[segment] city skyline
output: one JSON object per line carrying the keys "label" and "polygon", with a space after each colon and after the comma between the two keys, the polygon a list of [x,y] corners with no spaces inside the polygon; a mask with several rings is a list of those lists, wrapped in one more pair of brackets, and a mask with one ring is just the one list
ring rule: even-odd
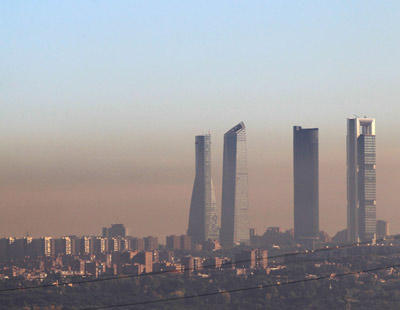
{"label": "city skyline", "polygon": [[[195,151],[196,157],[196,172],[195,181],[193,185],[192,200],[195,195],[194,194],[195,185],[198,184],[198,176],[201,174],[198,174],[199,171],[204,170],[206,178],[203,179],[208,181],[204,184],[208,183],[211,190],[210,193],[214,193],[214,194],[207,195],[209,199],[209,206],[212,206],[213,211],[208,214],[212,215],[212,221],[218,223],[218,214],[222,215],[222,211],[218,211],[216,204],[214,189],[212,184],[211,175],[211,143],[210,134],[205,134],[207,135],[196,136],[196,153]],[[349,125],[353,121],[358,122],[360,128],[354,132],[356,133],[355,140],[357,141],[363,137],[368,131],[370,133],[366,136],[371,135],[375,137],[375,120],[368,118],[357,118],[353,119],[347,119]],[[240,132],[243,128],[243,134],[245,131],[245,127],[243,121],[224,134],[229,136],[229,133],[234,133],[236,128]],[[316,139],[318,140],[318,129],[314,128],[315,129],[303,129],[298,126],[294,126],[293,129],[294,135],[298,131],[305,131],[303,132],[312,131],[317,131]],[[213,232],[208,235],[211,239],[217,239],[218,232],[216,233],[217,229],[215,229],[219,224],[213,226]],[[316,222],[315,226],[316,228],[312,230],[318,231],[318,216],[318,201],[317,203],[316,214],[314,214],[315,220],[314,219],[311,221]],[[358,153],[362,151],[362,148],[358,145],[365,145],[360,142],[356,144],[355,147]],[[166,236],[171,232],[168,230],[162,233],[157,235]],[[376,220],[376,210],[374,207],[373,217],[374,223]],[[357,225],[362,225],[361,218],[357,217]],[[376,185],[374,182],[373,194],[371,191],[371,194],[376,195]],[[296,210],[296,205],[295,198],[293,205],[293,209]],[[275,225],[279,225],[280,223],[272,221],[274,222],[269,224]],[[318,161],[317,159],[316,167],[317,165],[316,174],[318,175]],[[294,218],[294,229],[296,226],[296,215]],[[373,152],[374,158],[371,160],[376,160],[375,150]],[[316,151],[316,157],[318,158],[318,145]],[[350,133],[350,125],[348,128],[348,136]],[[253,228],[254,226],[250,224],[248,228]],[[373,143],[373,147],[375,148],[375,138]],[[307,143],[306,139],[301,141]],[[359,179],[359,176],[357,174],[356,179]],[[293,165],[293,171],[295,171],[295,167]],[[181,233],[183,231],[177,231],[177,233]],[[336,231],[330,233],[334,235]],[[41,236],[49,235],[47,234],[42,234]],[[206,236],[203,241],[208,239]],[[362,130],[364,134],[360,134]],[[293,145],[295,148],[295,140]],[[360,239],[365,240],[365,237]],[[245,137],[243,141],[247,140]],[[317,202],[318,200],[318,193],[317,195]],[[316,185],[318,189],[318,187],[318,183]],[[4,236],[8,236],[5,233]],[[290,226],[288,227],[285,228],[291,228]],[[347,150],[349,147],[347,145]],[[246,163],[245,167],[247,165],[247,161]],[[355,185],[358,187],[360,185]],[[222,204],[220,209],[222,209]],[[60,235],[65,235],[64,233]],[[349,220],[349,217],[346,218]],[[373,170],[375,171],[375,167]],[[323,228],[320,230],[324,230]],[[369,228],[370,230],[373,228]],[[313,165],[312,163],[309,164]],[[317,182],[318,178],[317,176]],[[373,229],[376,230],[376,228]],[[247,174],[246,177],[247,179]],[[190,215],[189,218],[190,220]],[[360,235],[361,237],[361,232]]]}
{"label": "city skyline", "polygon": [[[390,219],[392,231],[400,233],[400,216],[397,211],[396,191],[400,186],[400,141],[397,129],[400,110],[399,66],[400,34],[399,3],[394,1],[310,2],[260,2],[234,3],[225,0],[216,2],[162,2],[96,1],[73,3],[66,1],[19,2],[6,0],[0,2],[0,33],[4,43],[0,51],[0,97],[2,112],[0,116],[0,206],[2,213],[0,224],[2,235],[38,235],[94,232],[98,225],[124,221],[135,235],[183,233],[186,229],[194,177],[192,140],[194,135],[211,131],[213,137],[221,137],[232,124],[243,120],[248,128],[249,220],[259,233],[269,226],[293,227],[292,125],[320,128],[320,228],[332,234],[346,227],[347,209],[345,119],[353,114],[371,116],[379,121],[379,138],[377,142],[377,218]],[[212,147],[212,169],[218,210],[221,206],[223,140],[215,138]]]}
{"label": "city skyline", "polygon": [[400,187],[400,133],[398,129],[400,110],[400,1],[355,0],[351,1],[160,1],[102,0],[88,1],[52,0],[30,1],[1,0],[0,5],[0,257],[0,310],[111,308],[192,309],[339,309],[400,308],[400,217],[397,192]]}

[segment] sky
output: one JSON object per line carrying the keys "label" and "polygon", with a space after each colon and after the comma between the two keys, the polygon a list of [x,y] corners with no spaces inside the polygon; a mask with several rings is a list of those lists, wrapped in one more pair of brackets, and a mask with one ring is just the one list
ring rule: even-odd
{"label": "sky", "polygon": [[181,234],[186,232],[191,192],[194,178],[194,135],[211,132],[212,138],[213,178],[220,207],[223,133],[240,121],[246,122],[248,138],[250,223],[261,234],[269,225],[290,229],[293,225],[292,126],[319,127],[320,138],[320,228],[332,235],[346,226],[346,175],[345,150],[346,118],[355,115],[377,118],[377,218],[389,221],[391,232],[400,233],[397,192],[400,185],[400,133],[398,129],[400,87],[400,2],[393,1],[28,1],[3,1],[0,6],[0,236],[92,234],[100,233],[102,227],[118,222],[124,223],[133,236]]}

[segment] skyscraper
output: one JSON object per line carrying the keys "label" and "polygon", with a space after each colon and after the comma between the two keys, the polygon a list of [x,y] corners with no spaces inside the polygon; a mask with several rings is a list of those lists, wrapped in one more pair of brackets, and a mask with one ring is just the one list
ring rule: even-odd
{"label": "skyscraper", "polygon": [[189,218],[188,233],[194,242],[203,242],[209,239],[217,240],[219,235],[218,222],[214,189],[211,177],[211,139],[210,135],[200,135],[195,137],[195,145],[196,173],[193,187]]}
{"label": "skyscraper", "polygon": [[224,246],[229,247],[241,243],[249,243],[248,201],[248,182],[247,159],[246,136],[245,124],[241,122],[225,133],[224,138],[223,167],[222,202],[221,235],[221,242]]}
{"label": "skyscraper", "polygon": [[389,224],[387,221],[381,220],[377,220],[376,223],[376,231],[377,239],[381,239],[389,235]]}
{"label": "skyscraper", "polygon": [[375,126],[375,119],[367,118],[353,118],[347,120],[347,222],[347,227],[348,241],[353,242],[360,240],[364,241],[373,239],[376,233],[376,149]]}
{"label": "skyscraper", "polygon": [[296,240],[302,241],[308,244],[312,244],[317,237],[319,230],[319,172],[318,137],[318,128],[303,129],[301,126],[293,126],[293,158],[294,180],[294,233]]}
{"label": "skyscraper", "polygon": [[110,237],[108,238],[117,237],[125,237],[126,235],[126,230],[124,225],[122,224],[112,224],[110,228],[104,227],[102,229],[102,237]]}

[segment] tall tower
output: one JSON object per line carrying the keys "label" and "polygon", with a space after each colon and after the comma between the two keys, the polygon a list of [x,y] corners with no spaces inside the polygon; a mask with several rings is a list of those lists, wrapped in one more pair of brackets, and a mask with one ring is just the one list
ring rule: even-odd
{"label": "tall tower", "polygon": [[294,234],[296,239],[303,242],[308,245],[312,245],[314,241],[317,237],[319,232],[319,163],[318,140],[318,128],[303,129],[301,126],[293,126],[293,160],[294,182]]}
{"label": "tall tower", "polygon": [[223,167],[222,202],[221,235],[220,238],[223,246],[230,247],[236,244],[245,243],[249,242],[248,200],[248,182],[247,159],[246,137],[245,124],[241,122],[225,133],[224,138]]}
{"label": "tall tower", "polygon": [[214,189],[211,177],[211,139],[210,135],[200,135],[195,137],[195,149],[196,171],[192,194],[189,218],[188,233],[194,242],[203,242],[209,239],[216,240],[218,239],[219,234],[216,204]]}
{"label": "tall tower", "polygon": [[376,233],[376,147],[375,124],[375,119],[367,118],[353,118],[347,120],[347,233],[349,242],[356,242],[359,240],[367,241],[373,239]]}

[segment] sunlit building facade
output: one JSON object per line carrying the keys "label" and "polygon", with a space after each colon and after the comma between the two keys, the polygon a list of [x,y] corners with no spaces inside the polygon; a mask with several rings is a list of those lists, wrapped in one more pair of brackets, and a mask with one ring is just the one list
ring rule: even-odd
{"label": "sunlit building facade", "polygon": [[353,118],[347,120],[347,222],[348,242],[366,241],[371,240],[376,236],[376,148],[375,119],[367,118]]}

